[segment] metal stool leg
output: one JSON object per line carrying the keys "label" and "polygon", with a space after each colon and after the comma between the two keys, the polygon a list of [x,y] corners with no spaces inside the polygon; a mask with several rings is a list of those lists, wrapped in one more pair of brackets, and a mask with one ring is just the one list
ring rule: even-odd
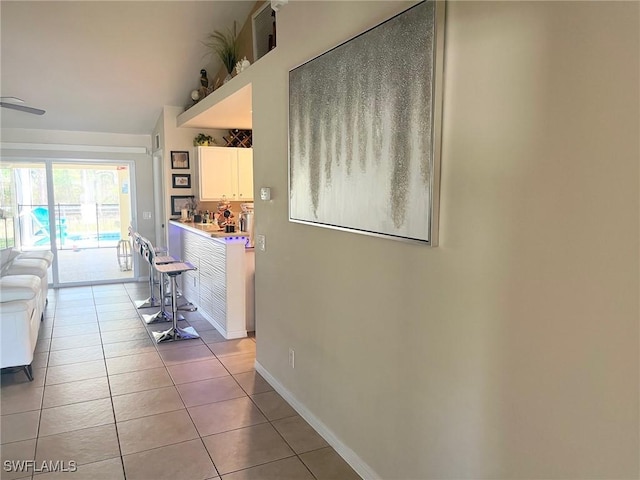
{"label": "metal stool leg", "polygon": [[[186,298],[184,303],[178,305],[178,311],[184,311],[193,312],[197,311],[197,307],[190,302]],[[171,291],[167,291],[169,292],[165,292],[165,305],[170,305],[171,299]],[[178,290],[177,295],[178,298],[182,298],[183,296],[180,290]]]}
{"label": "metal stool leg", "polygon": [[[162,304],[159,311],[152,315],[142,315],[143,319],[145,323],[150,324],[158,322],[165,322],[170,321],[174,318],[174,314],[166,311],[164,304]],[[164,279],[164,275],[160,274],[161,279],[160,284],[160,298],[164,298],[165,294]],[[177,320],[185,320],[184,316],[180,314],[177,314]]]}
{"label": "metal stool leg", "polygon": [[[148,324],[159,322],[167,322],[172,320],[165,310],[162,302],[160,305],[160,309],[157,313],[153,314],[146,314],[142,315],[144,321]],[[160,298],[164,298],[164,283],[162,280],[160,283]],[[163,276],[161,273],[161,281]]]}
{"label": "metal stool leg", "polygon": [[197,311],[197,307],[190,302],[186,302],[188,303],[183,304],[178,307],[178,310],[183,311],[193,312]]}
{"label": "metal stool leg", "polygon": [[156,299],[154,295],[154,287],[155,283],[154,278],[154,270],[153,265],[149,265],[150,270],[149,275],[149,281],[150,297],[145,300],[136,302],[136,308],[141,309],[155,307],[160,306],[161,302]]}

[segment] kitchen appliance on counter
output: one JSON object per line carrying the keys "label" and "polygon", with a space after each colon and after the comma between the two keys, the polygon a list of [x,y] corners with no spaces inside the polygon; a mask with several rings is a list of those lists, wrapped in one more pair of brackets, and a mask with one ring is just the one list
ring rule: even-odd
{"label": "kitchen appliance on counter", "polygon": [[244,203],[240,205],[242,210],[239,219],[240,227],[240,231],[248,234],[249,238],[247,245],[249,247],[254,247],[254,203]]}

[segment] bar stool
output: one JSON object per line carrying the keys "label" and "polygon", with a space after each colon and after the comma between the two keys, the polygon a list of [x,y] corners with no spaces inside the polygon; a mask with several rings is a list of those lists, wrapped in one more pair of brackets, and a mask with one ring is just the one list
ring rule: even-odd
{"label": "bar stool", "polygon": [[[150,271],[159,271],[157,266],[179,262],[175,258],[166,255],[162,256],[156,255],[156,252],[151,243],[148,239],[141,237],[141,242],[143,245],[145,259],[149,264]],[[148,324],[164,321],[172,321],[172,313],[166,311],[165,308],[164,302],[160,302],[160,310],[154,314],[146,314],[142,315],[144,321]],[[160,292],[160,299],[165,299],[165,287],[164,276],[161,272],[159,284]],[[178,314],[177,319],[181,320],[185,319],[182,315]]]}
{"label": "bar stool", "polygon": [[[154,269],[150,267],[149,272],[149,284],[150,296],[145,300],[141,300],[135,301],[135,304],[138,309],[156,307],[161,305],[161,301],[155,297],[155,291],[154,287],[157,283],[155,280]],[[145,255],[146,243],[142,241],[143,237],[139,233],[135,232],[131,226],[129,226],[129,233],[133,239],[134,249],[136,251],[146,260]],[[164,254],[167,252],[166,248],[152,247],[154,254]]]}
{"label": "bar stool", "polygon": [[177,262],[175,263],[169,263],[156,266],[156,269],[162,274],[169,276],[171,284],[171,306],[173,322],[172,327],[165,331],[154,331],[152,333],[157,343],[168,341],[174,341],[199,338],[199,336],[193,327],[179,328],[177,324],[178,313],[177,296],[177,284],[176,280],[178,276],[187,271],[196,270],[196,267],[189,263],[185,262]]}

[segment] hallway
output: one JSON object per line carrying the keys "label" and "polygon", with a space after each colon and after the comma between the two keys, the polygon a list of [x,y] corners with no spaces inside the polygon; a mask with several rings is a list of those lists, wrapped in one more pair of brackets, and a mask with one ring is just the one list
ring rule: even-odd
{"label": "hallway", "polygon": [[[1,391],[2,479],[36,478],[42,480],[65,478],[146,480],[157,479],[344,479],[359,478],[339,456],[271,387],[254,369],[256,343],[254,338],[227,341],[198,313],[184,312],[187,320],[179,323],[192,326],[200,333],[201,339],[155,345],[149,331],[167,329],[168,323],[146,326],[139,317],[141,312],[135,309],[133,301],[146,297],[147,290],[144,282],[51,290],[33,364],[35,381],[29,383],[22,372],[3,373]],[[36,473],[26,472],[6,471],[6,460],[35,461]],[[71,460],[77,464],[77,473],[43,473],[43,461],[69,468]]]}

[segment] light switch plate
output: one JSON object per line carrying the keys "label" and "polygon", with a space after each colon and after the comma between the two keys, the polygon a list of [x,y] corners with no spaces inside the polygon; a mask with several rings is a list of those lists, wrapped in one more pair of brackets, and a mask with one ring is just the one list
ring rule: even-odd
{"label": "light switch plate", "polygon": [[256,247],[261,251],[266,251],[266,240],[265,235],[257,235],[256,238]]}
{"label": "light switch plate", "polygon": [[268,187],[261,187],[260,192],[260,196],[261,200],[265,201],[269,201],[271,199],[271,195],[270,188]]}
{"label": "light switch plate", "polygon": [[144,211],[146,212],[143,212],[143,219],[146,220],[150,220],[152,217],[152,212],[148,211]]}

